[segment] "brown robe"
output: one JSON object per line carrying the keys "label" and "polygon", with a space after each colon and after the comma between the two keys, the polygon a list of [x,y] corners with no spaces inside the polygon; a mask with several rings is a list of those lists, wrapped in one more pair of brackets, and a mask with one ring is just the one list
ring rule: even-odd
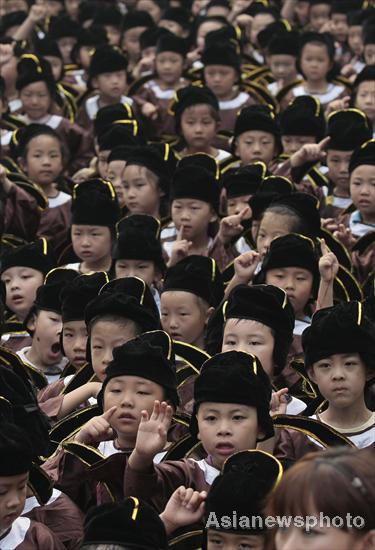
{"label": "brown robe", "polygon": [[37,204],[36,199],[20,187],[15,184],[11,188],[6,200],[4,222],[4,233],[12,234],[26,241],[30,242],[36,239],[37,232],[41,217],[41,212]]}
{"label": "brown robe", "polygon": [[37,237],[44,237],[49,240],[54,248],[56,248],[62,245],[66,241],[71,222],[71,200],[69,200],[61,205],[52,208],[48,208],[42,212],[41,219],[37,235]]}
{"label": "brown robe", "polygon": [[13,523],[10,531],[0,538],[0,549],[5,550],[65,550],[64,546],[51,530],[41,523],[23,517],[19,517]]}

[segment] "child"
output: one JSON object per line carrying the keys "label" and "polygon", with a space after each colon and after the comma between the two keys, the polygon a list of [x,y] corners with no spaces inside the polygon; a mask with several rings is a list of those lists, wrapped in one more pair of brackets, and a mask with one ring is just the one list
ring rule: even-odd
{"label": "child", "polygon": [[41,523],[33,521],[20,515],[24,512],[30,471],[32,466],[32,449],[26,433],[20,429],[17,425],[4,422],[1,422],[0,446],[1,452],[0,485],[1,489],[0,498],[1,511],[0,522],[0,543],[2,547],[11,550],[15,549],[40,548],[48,548],[52,550],[64,550],[64,546],[50,529]]}
{"label": "child", "polygon": [[99,92],[89,96],[79,109],[76,121],[83,128],[87,130],[92,130],[93,121],[99,109],[105,106],[118,103],[128,103],[131,107],[133,104],[133,100],[125,95],[127,88],[127,72],[128,62],[126,57],[117,49],[108,45],[104,45],[97,48],[91,58],[89,70],[89,84]]}
{"label": "child", "polygon": [[[112,150],[105,162],[107,165],[107,174],[106,176],[112,184],[115,190],[119,205],[121,210],[121,214],[126,214],[124,182],[124,171],[128,157],[132,155],[132,146],[123,145],[125,146],[118,145]],[[98,162],[98,168],[103,165],[104,160],[102,156],[101,163]],[[98,160],[99,162],[100,157],[99,155]]]}
{"label": "child", "polygon": [[353,97],[354,107],[365,113],[365,114],[372,123],[374,129],[375,124],[375,96],[374,92],[375,82],[375,69],[374,65],[364,66],[362,71],[358,74],[353,84]]}
{"label": "child", "polygon": [[[121,122],[114,121],[107,130],[99,134],[96,139],[97,163],[97,169],[98,173],[101,178],[108,179],[108,160],[113,149],[120,147],[127,147],[130,153],[130,148],[139,145],[138,128],[137,121],[133,120],[121,120]],[[120,197],[124,193],[121,185],[120,190]],[[124,197],[122,196],[122,203],[124,203]]]}
{"label": "child", "polygon": [[199,491],[208,489],[218,475],[225,460],[238,451],[255,448],[257,440],[270,438],[273,434],[273,427],[269,412],[271,389],[267,376],[255,356],[233,351],[219,354],[207,360],[203,365],[195,383],[194,392],[195,405],[191,425],[192,433],[200,439],[207,458],[197,461],[193,459],[186,459],[179,461],[166,461],[158,466],[153,464],[153,457],[164,448],[167,430],[170,424],[172,409],[165,403],[155,403],[153,415],[143,414],[139,427],[135,447],[130,456],[125,474],[124,487],[124,494],[135,494],[150,501],[159,510],[163,509],[173,490],[182,484]]}
{"label": "child", "polygon": [[32,341],[31,345],[21,349],[16,353],[22,360],[38,370],[45,375],[48,384],[54,382],[58,379],[68,362],[66,358],[62,356],[60,337],[62,328],[61,313],[61,306],[60,293],[66,284],[77,276],[74,271],[57,268],[46,275],[45,283],[38,288],[35,301],[26,318],[24,323],[32,337]]}
{"label": "child", "polygon": [[193,255],[182,260],[172,267],[168,269],[164,281],[161,297],[161,320],[163,328],[173,339],[181,341],[203,349],[204,345],[204,333],[209,319],[215,308],[220,302],[223,296],[223,288],[220,275],[214,259]]}
{"label": "child", "polygon": [[330,18],[331,6],[331,0],[309,0],[310,5],[309,18],[309,24],[312,30],[317,33],[321,31],[322,27],[329,23]]}
{"label": "child", "polygon": [[98,271],[109,271],[112,263],[111,254],[116,224],[120,217],[120,210],[112,184],[108,181],[99,179],[91,179],[75,185],[73,191],[71,237],[74,252],[81,262],[66,265],[70,269],[74,269],[81,273],[88,273]]}
{"label": "child", "polygon": [[122,50],[126,53],[129,63],[129,72],[131,72],[138,62],[140,57],[140,50],[139,37],[146,29],[154,27],[154,22],[150,14],[147,11],[133,10],[125,14],[123,20],[121,46]]}
{"label": "child", "polygon": [[88,135],[82,128],[56,113],[56,108],[54,104],[57,92],[56,83],[49,62],[34,55],[28,54],[22,56],[17,66],[18,75],[16,85],[22,105],[20,114],[18,116],[23,123],[27,125],[32,123],[45,124],[54,129],[60,137],[63,144],[65,166],[70,174],[83,167],[88,163],[91,157],[90,153],[91,141]]}
{"label": "child", "polygon": [[176,134],[182,135],[182,142],[178,147],[178,152],[181,157],[198,153],[205,153],[215,158],[219,163],[230,157],[229,153],[221,149],[217,149],[212,145],[218,131],[220,118],[219,113],[219,105],[216,97],[208,87],[200,87],[191,85],[181,89],[176,92],[175,99],[170,108],[175,117],[175,124]]}
{"label": "child", "polygon": [[55,248],[65,241],[70,220],[70,213],[71,199],[70,195],[59,189],[58,181],[63,171],[63,151],[61,139],[55,130],[46,125],[33,123],[24,128],[17,130],[16,136],[18,163],[27,176],[41,187],[48,199],[48,208],[42,211],[38,232],[38,236],[48,238]]}
{"label": "child", "polygon": [[267,47],[267,53],[266,58],[274,81],[266,86],[274,97],[281,89],[290,84],[297,79],[298,74],[296,64],[298,53],[298,35],[294,32],[280,32],[271,39]]}
{"label": "child", "polygon": [[107,37],[104,27],[97,25],[92,25],[87,29],[82,27],[77,42],[72,51],[72,56],[73,60],[79,67],[70,71],[65,75],[64,80],[71,84],[82,93],[85,93],[87,89],[88,79],[88,74],[91,58],[91,54],[94,49],[107,43]]}
{"label": "child", "polygon": [[[23,329],[22,324],[33,304],[35,299],[37,290],[43,283],[44,277],[49,271],[55,267],[55,260],[51,248],[45,239],[40,239],[39,241],[19,247],[11,251],[2,257],[1,274],[1,279],[5,285],[6,291],[6,305],[10,312],[14,317],[16,324],[13,329],[7,332],[7,325],[1,338],[1,344],[14,351],[31,344],[31,340],[29,334]],[[10,330],[13,324],[10,316]]]}
{"label": "child", "polygon": [[165,28],[179,37],[186,39],[189,37],[191,26],[193,19],[188,9],[181,7],[171,7],[164,10],[161,16],[160,23],[160,28]]}
{"label": "child", "polygon": [[155,77],[145,83],[137,93],[136,101],[142,105],[141,110],[142,114],[150,120],[150,129],[155,136],[160,138],[165,135],[174,135],[174,119],[169,110],[169,106],[174,96],[177,89],[182,88],[188,85],[188,81],[182,77],[183,72],[185,67],[187,48],[185,40],[176,36],[171,33],[167,33],[160,37],[156,45],[155,64]]}
{"label": "child", "polygon": [[[286,472],[280,483],[269,497],[265,513],[272,517],[281,516],[300,517],[306,521],[299,526],[292,523],[288,528],[274,528],[272,550],[286,550],[290,548],[304,548],[308,550],[334,548],[353,548],[364,549],[373,546],[375,527],[372,511],[375,503],[374,484],[374,474],[375,468],[374,455],[369,451],[362,451],[339,448],[327,451],[323,454],[309,454]],[[361,528],[352,521],[346,521],[349,518],[361,517]],[[332,522],[319,524],[319,516]],[[334,518],[340,519],[340,528],[336,527],[337,523]],[[305,494],[309,494],[309,498],[306,502]]]}
{"label": "child", "polygon": [[234,136],[232,144],[234,154],[240,159],[240,164],[243,166],[259,161],[264,162],[268,167],[272,161],[282,150],[280,138],[280,130],[278,122],[274,113],[271,107],[262,105],[254,105],[243,109],[238,113],[234,129]]}

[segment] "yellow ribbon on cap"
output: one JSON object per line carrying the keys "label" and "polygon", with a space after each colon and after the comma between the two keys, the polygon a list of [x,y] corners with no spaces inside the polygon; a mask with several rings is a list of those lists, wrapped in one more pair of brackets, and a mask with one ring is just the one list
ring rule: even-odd
{"label": "yellow ribbon on cap", "polygon": [[42,67],[41,67],[39,58],[36,55],[32,54],[23,54],[21,57],[21,59],[30,59],[35,63],[36,67],[38,73],[42,73]]}
{"label": "yellow ribbon on cap", "polygon": [[129,497],[134,503],[133,512],[132,510],[131,519],[134,521],[136,521],[139,509],[139,500],[135,497]]}

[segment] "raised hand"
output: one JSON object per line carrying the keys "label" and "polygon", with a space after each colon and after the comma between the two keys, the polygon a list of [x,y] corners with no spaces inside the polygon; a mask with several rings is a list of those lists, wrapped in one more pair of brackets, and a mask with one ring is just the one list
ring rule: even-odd
{"label": "raised hand", "polygon": [[141,111],[144,116],[151,119],[152,120],[156,120],[158,116],[158,107],[155,105],[149,102],[148,102],[143,105],[142,106]]}
{"label": "raised hand", "polygon": [[325,111],[325,115],[326,117],[331,113],[339,110],[346,109],[350,107],[351,97],[349,96],[344,96],[343,98],[334,100],[328,104]]}
{"label": "raised hand", "polygon": [[276,392],[272,392],[271,400],[270,405],[270,415],[273,416],[280,414],[286,414],[288,399],[287,395],[289,390],[288,388],[284,388]]}
{"label": "raised hand", "polygon": [[175,264],[179,261],[188,256],[193,243],[184,238],[184,227],[182,224],[178,231],[176,240],[173,244],[172,248],[171,255],[168,265],[169,267]]}
{"label": "raised hand", "polygon": [[324,161],[326,156],[325,148],[327,147],[330,141],[330,137],[328,136],[316,144],[306,144],[301,147],[296,153],[294,153],[290,159],[291,166],[295,168],[303,165],[309,162],[313,162]]}
{"label": "raised hand", "polygon": [[117,408],[115,405],[101,415],[94,417],[87,422],[76,435],[74,439],[79,442],[90,445],[94,445],[102,441],[113,440],[114,434],[110,424],[110,420]]}
{"label": "raised hand", "polygon": [[337,239],[345,246],[349,249],[353,247],[356,242],[355,238],[352,234],[350,230],[351,229],[347,227],[343,224],[339,224],[336,230],[333,232],[333,236]]}
{"label": "raised hand", "polygon": [[339,263],[334,253],[330,251],[324,239],[321,239],[320,244],[321,251],[322,255],[319,261],[319,271],[321,280],[327,283],[331,283],[335,278],[338,272],[339,267]]}
{"label": "raised hand", "polygon": [[172,494],[169,500],[164,511],[159,515],[164,524],[168,535],[179,528],[199,522],[202,518],[204,513],[204,507],[207,494],[205,491],[198,492],[193,490],[194,489],[181,486]]}
{"label": "raised hand", "polygon": [[250,207],[246,207],[238,214],[232,215],[226,217],[221,220],[220,225],[218,236],[222,243],[226,244],[234,237],[240,234],[244,229],[241,223],[250,213]]}
{"label": "raised hand", "polygon": [[173,412],[172,407],[165,402],[160,402],[155,399],[153,411],[150,416],[146,410],[141,411],[141,419],[138,430],[135,448],[134,451],[138,458],[144,458],[146,462],[152,460],[156,454],[164,449],[167,441],[167,433],[170,426]]}
{"label": "raised hand", "polygon": [[260,260],[260,256],[258,252],[254,251],[249,251],[244,253],[237,257],[234,261],[234,266],[235,276],[238,282],[242,282],[245,284],[252,280],[253,277]]}

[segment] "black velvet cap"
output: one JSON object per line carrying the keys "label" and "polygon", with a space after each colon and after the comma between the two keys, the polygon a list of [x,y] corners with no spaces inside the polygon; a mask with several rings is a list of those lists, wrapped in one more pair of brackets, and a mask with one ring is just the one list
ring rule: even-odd
{"label": "black velvet cap", "polygon": [[262,162],[255,162],[255,163],[239,168],[235,170],[226,172],[223,178],[223,185],[226,190],[227,198],[231,198],[246,195],[253,195],[259,188],[263,179],[265,176],[267,169],[266,165]]}
{"label": "black velvet cap", "polygon": [[239,54],[229,41],[226,43],[218,44],[218,43],[205,47],[204,51],[202,52],[201,61],[205,67],[212,65],[223,65],[233,67],[240,74],[240,58]]}
{"label": "black velvet cap", "polygon": [[21,58],[17,65],[17,75],[16,86],[17,90],[21,90],[25,87],[35,82],[43,81],[45,82],[50,93],[53,95],[55,91],[55,82],[50,63],[46,60],[33,54],[24,54]]}
{"label": "black velvet cap", "polygon": [[170,190],[170,201],[187,198],[200,200],[211,205],[216,212],[219,212],[220,193],[221,189],[219,183],[213,174],[198,166],[191,165],[183,168],[178,168],[175,173],[172,182]]}
{"label": "black velvet cap", "polygon": [[52,128],[47,125],[43,124],[36,123],[32,123],[25,126],[19,128],[13,132],[10,144],[10,150],[12,154],[13,158],[25,155],[25,151],[28,144],[32,139],[41,135],[47,135],[52,137],[56,139],[62,148],[62,142],[60,137],[58,133]]}
{"label": "black velvet cap", "polygon": [[162,292],[171,291],[182,291],[189,292],[204,299],[210,305],[216,307],[222,300],[224,293],[223,284],[220,272],[214,259],[208,257],[196,255],[190,255],[177,263],[168,269],[165,276]]}
{"label": "black velvet cap", "polygon": [[365,316],[363,306],[360,302],[352,301],[354,302],[341,303],[329,308],[322,309],[314,314],[311,325],[302,333],[302,343],[305,356],[305,366],[308,367],[320,360],[339,353],[365,353],[375,358],[375,328],[368,318]]}
{"label": "black velvet cap", "polygon": [[108,158],[108,164],[113,161],[122,161],[126,162],[128,158],[132,155],[132,146],[123,146],[119,145],[121,146],[116,146],[111,152]]}
{"label": "black velvet cap", "polygon": [[179,121],[184,110],[192,106],[200,104],[206,104],[211,106],[214,110],[219,111],[219,106],[217,98],[209,88],[205,86],[200,86],[190,85],[176,91],[173,103],[171,105],[170,109],[171,113],[175,115],[177,121]]}
{"label": "black velvet cap", "polygon": [[146,49],[151,47],[155,47],[159,39],[170,32],[166,29],[162,27],[151,27],[143,31],[139,38],[140,46],[142,51]]}
{"label": "black velvet cap", "polygon": [[184,57],[186,56],[187,52],[187,45],[185,40],[176,35],[171,32],[167,34],[163,34],[159,38],[156,44],[156,53],[169,52],[173,52],[179,54]]}
{"label": "black velvet cap", "polygon": [[[234,532],[245,535],[263,533],[267,527],[261,523],[255,518],[262,517],[266,498],[271,491],[275,488],[282,476],[283,472],[282,464],[273,456],[263,451],[255,450],[246,450],[234,454],[225,461],[221,474],[214,481],[210,489],[205,505],[205,513],[206,523],[209,518],[210,514],[214,514],[220,526],[224,516],[232,517],[235,510],[238,519],[242,517],[249,518],[249,525],[232,525],[223,531]],[[253,519],[255,525],[250,525]],[[216,528],[212,525],[211,530]]]}
{"label": "black velvet cap", "polygon": [[278,34],[271,39],[268,45],[268,55],[289,55],[297,58],[299,53],[298,38],[298,32],[286,32]]}
{"label": "black velvet cap", "polygon": [[115,191],[112,185],[109,181],[98,178],[94,178],[75,185],[73,189],[72,212],[72,224],[81,225],[94,225],[110,227],[114,227],[117,222],[120,218],[120,210]]}
{"label": "black velvet cap", "polygon": [[110,128],[113,123],[120,121],[130,121],[134,120],[134,114],[132,109],[130,105],[126,103],[115,103],[117,104],[108,105],[99,109],[93,122],[94,126],[94,132],[96,137],[105,132]]}
{"label": "black velvet cap", "polygon": [[[46,310],[61,314],[62,306],[61,294],[66,286],[72,282],[79,275],[75,270],[63,268],[55,268],[47,274],[43,285],[40,286],[37,290],[34,305],[38,310]],[[27,320],[25,320],[25,324],[27,324]]]}
{"label": "black velvet cap", "polygon": [[151,144],[152,150],[157,152],[162,158],[164,162],[163,170],[168,174],[168,179],[171,179],[176,169],[177,163],[178,163],[178,159],[174,150],[167,142],[155,142]]}
{"label": "black velvet cap", "polygon": [[336,13],[341,13],[346,15],[350,12],[363,9],[366,7],[367,2],[363,0],[333,0],[331,6],[331,14]]}
{"label": "black velvet cap", "polygon": [[48,38],[44,38],[37,41],[35,45],[35,52],[37,56],[42,57],[46,56],[57,57],[63,59],[61,53],[56,41],[52,40]]}
{"label": "black velvet cap", "polygon": [[78,38],[77,43],[74,49],[78,52],[81,47],[88,46],[94,48],[107,43],[108,41],[106,32],[103,26],[103,22],[98,24],[93,24],[88,28],[81,28]]}
{"label": "black velvet cap", "polygon": [[98,136],[98,147],[99,151],[112,151],[115,147],[122,146],[134,147],[140,144],[134,132],[137,128],[137,124],[132,123],[136,121],[127,120],[122,123],[114,123],[104,132]]}
{"label": "black velvet cap", "polygon": [[66,15],[60,15],[62,16],[52,17],[51,20],[50,25],[48,30],[47,37],[51,39],[56,40],[67,37],[73,37],[78,38],[81,31],[79,24]]}
{"label": "black velvet cap", "polygon": [[168,546],[168,542],[164,525],[158,514],[151,506],[135,497],[130,496],[118,503],[109,503],[94,507],[90,510],[86,516],[84,524],[84,535],[82,545],[96,545],[109,544],[133,550],[167,550]]}
{"label": "black velvet cap", "polygon": [[227,24],[226,26],[209,32],[205,38],[205,47],[217,44],[229,43],[238,53],[240,53],[241,31],[239,27]]}
{"label": "black velvet cap", "polygon": [[166,20],[173,21],[177,23],[182,27],[188,29],[193,20],[193,17],[190,11],[182,7],[169,7],[162,13],[161,20]]}
{"label": "black velvet cap", "polygon": [[212,156],[208,154],[204,153],[197,153],[193,154],[187,155],[180,159],[178,163],[178,168],[181,169],[190,166],[199,167],[213,174],[216,180],[220,180],[220,166],[216,159]]}
{"label": "black velvet cap", "polygon": [[277,206],[275,205],[285,206],[296,213],[305,227],[307,236],[313,237],[319,234],[321,222],[318,207],[318,200],[313,196],[306,193],[295,192],[276,199],[272,202],[270,206]]}
{"label": "black velvet cap", "polygon": [[289,22],[283,19],[282,19],[271,22],[264,29],[258,32],[256,40],[261,49],[267,49],[272,39],[277,36],[284,33],[291,32],[291,28]]}
{"label": "black velvet cap", "polygon": [[121,29],[123,17],[121,11],[117,9],[115,3],[110,4],[105,2],[102,2],[100,7],[98,11],[93,20],[93,24],[107,26],[105,25],[116,27],[119,29]]}
{"label": "black velvet cap", "polygon": [[113,260],[131,259],[132,260],[145,260],[154,262],[162,274],[165,270],[165,263],[159,236],[160,230],[160,221],[153,217],[145,214],[135,214],[124,218],[117,223],[118,238],[112,256]]}
{"label": "black velvet cap", "polygon": [[145,11],[139,10],[132,10],[127,13],[124,17],[123,22],[123,33],[130,29],[140,27],[146,27],[150,28],[155,26],[154,21],[149,13]]}
{"label": "black velvet cap", "polygon": [[375,44],[375,22],[373,21],[372,23],[367,26],[364,26],[363,36],[363,40],[364,46],[365,46],[369,44]]}
{"label": "black velvet cap", "polygon": [[101,288],[100,293],[101,294],[108,292],[118,292],[127,295],[134,296],[140,304],[150,311],[155,318],[159,321],[160,314],[151,291],[147,284],[141,279],[137,277],[124,277],[126,278],[112,279]]}
{"label": "black velvet cap", "polygon": [[21,246],[13,249],[3,256],[1,260],[1,273],[12,267],[19,267],[19,266],[32,268],[45,274],[55,267],[56,261],[52,247],[46,239],[42,238],[32,243]]}
{"label": "black velvet cap", "polygon": [[356,168],[361,165],[375,165],[375,139],[372,139],[362,144],[360,147],[359,147],[354,150],[350,160],[349,169],[350,174]]}
{"label": "black velvet cap", "polygon": [[281,114],[280,117],[281,135],[315,136],[317,143],[324,138],[326,128],[325,117],[319,99],[312,96],[300,96],[295,98]]}
{"label": "black velvet cap", "polygon": [[332,112],[328,117],[328,122],[327,133],[331,139],[328,145],[328,149],[344,151],[351,151],[366,141],[372,138],[372,123],[364,113],[358,109],[352,108]]}
{"label": "black velvet cap", "polygon": [[248,131],[255,130],[267,132],[278,138],[280,135],[279,123],[273,110],[270,106],[262,105],[251,105],[253,106],[243,107],[237,116],[234,129],[234,136],[237,137],[243,133]]}
{"label": "black velvet cap", "polygon": [[1,456],[0,467],[0,476],[5,477],[17,476],[22,474],[26,474],[30,471],[32,464],[32,449],[27,435],[20,427],[15,424],[1,421],[0,426],[0,452]]}
{"label": "black velvet cap", "polygon": [[77,277],[67,285],[63,289],[60,297],[62,302],[62,319],[63,323],[71,321],[84,320],[85,316],[85,309],[89,302],[97,296],[100,290],[109,280],[107,273],[103,272],[97,272],[88,275],[84,274]]}
{"label": "black velvet cap", "polygon": [[146,332],[122,345],[113,350],[113,358],[106,370],[106,377],[103,383],[103,395],[105,400],[105,389],[109,381],[115,377],[128,375],[131,376],[138,376],[154,382],[169,391],[168,397],[176,407],[178,403],[177,390],[177,381],[175,373],[174,358],[172,343],[171,339],[167,333],[161,330]]}
{"label": "black velvet cap", "polygon": [[107,73],[127,70],[128,61],[126,57],[119,48],[109,45],[100,45],[95,51],[92,56],[89,68],[89,77],[91,79],[103,73]]}
{"label": "black velvet cap", "polygon": [[268,376],[264,371],[259,360],[254,355],[236,351],[230,351],[215,355],[206,361],[202,366],[200,372],[195,381],[194,390],[194,414],[196,414],[200,405],[205,402],[241,404],[257,408],[258,423],[264,434],[264,440],[274,435],[273,423],[269,411],[269,406],[272,390],[270,381]]}
{"label": "black velvet cap", "polygon": [[358,73],[355,80],[353,84],[353,88],[355,91],[362,82],[371,81],[375,81],[375,65],[366,65],[362,70],[362,71]]}
{"label": "black velvet cap", "polygon": [[5,37],[5,33],[10,29],[15,26],[20,26],[24,22],[27,17],[27,12],[20,10],[12,12],[3,14],[1,18],[0,29],[0,35]]}
{"label": "black velvet cap", "polygon": [[280,176],[268,176],[263,179],[257,192],[250,198],[249,203],[252,210],[252,219],[259,220],[264,212],[273,201],[279,198],[290,195],[293,191],[293,185],[291,181],[284,177]]}
{"label": "black velvet cap", "polygon": [[131,156],[127,160],[127,166],[134,165],[145,167],[159,178],[159,184],[162,190],[167,194],[169,190],[169,182],[170,174],[168,170],[168,165],[162,156],[161,151],[151,145],[144,145],[146,146],[134,148]]}

